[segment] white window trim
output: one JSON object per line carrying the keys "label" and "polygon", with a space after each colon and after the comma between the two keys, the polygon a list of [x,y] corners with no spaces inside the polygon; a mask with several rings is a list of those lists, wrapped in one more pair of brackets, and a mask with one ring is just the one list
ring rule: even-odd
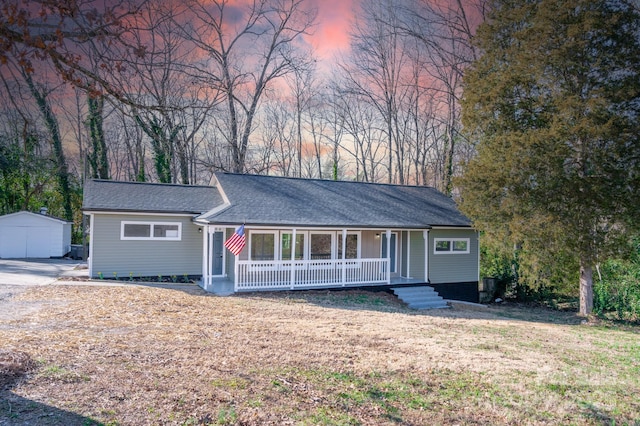
{"label": "white window trim", "polygon": [[[470,238],[434,238],[434,245],[433,254],[438,255],[442,254],[446,255],[455,254],[470,254]],[[455,241],[465,241],[467,247],[466,251],[453,251]],[[437,244],[441,241],[446,241],[450,242],[450,249],[447,251],[440,251],[436,250]]]}
{"label": "white window trim", "polygon": [[[145,221],[121,221],[121,232],[120,239],[123,240],[154,241],[181,241],[182,231],[182,222],[167,222]],[[135,225],[150,225],[150,237],[126,237],[124,232],[125,226],[130,224]],[[178,233],[177,237],[154,237],[154,225],[164,225],[175,226],[177,225],[178,229]]]}

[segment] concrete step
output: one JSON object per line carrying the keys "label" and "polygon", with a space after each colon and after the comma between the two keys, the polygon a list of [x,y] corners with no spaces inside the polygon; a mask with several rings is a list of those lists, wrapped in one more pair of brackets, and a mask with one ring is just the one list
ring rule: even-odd
{"label": "concrete step", "polygon": [[429,309],[448,308],[449,306],[437,292],[432,287],[426,286],[418,286],[414,287],[397,287],[391,289],[397,297],[408,305],[411,309]]}
{"label": "concrete step", "polygon": [[438,301],[428,302],[412,303],[411,303],[407,305],[409,308],[418,310],[435,309],[439,309],[450,308],[450,307],[447,303],[442,300]]}
{"label": "concrete step", "polygon": [[428,286],[416,286],[412,287],[396,287],[391,289],[398,294],[408,295],[421,294],[437,294],[433,288]]}

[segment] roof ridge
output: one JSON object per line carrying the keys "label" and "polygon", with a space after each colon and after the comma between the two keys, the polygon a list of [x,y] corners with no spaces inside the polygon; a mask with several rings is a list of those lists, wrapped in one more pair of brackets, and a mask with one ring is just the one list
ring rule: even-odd
{"label": "roof ridge", "polygon": [[329,182],[371,185],[391,187],[414,188],[423,188],[432,189],[441,192],[432,186],[420,185],[414,185],[398,184],[378,182],[351,181],[349,180],[337,180],[314,178],[291,177],[275,175],[264,175],[250,174],[227,172],[219,172],[215,175],[223,175],[242,176],[262,178],[268,178],[288,180],[304,181]]}
{"label": "roof ridge", "polygon": [[102,182],[126,184],[145,185],[163,186],[180,187],[190,187],[211,188],[215,187],[210,185],[194,184],[167,183],[157,182],[150,182],[128,181],[119,180],[103,179],[90,179],[90,181],[95,182]]}
{"label": "roof ridge", "polygon": [[70,223],[74,223],[72,222],[60,217],[48,214],[44,214],[27,210],[20,210],[15,212],[4,214],[5,215],[0,215],[0,217],[15,215],[23,213],[26,213],[40,217],[44,217],[50,219],[56,220],[61,222]]}

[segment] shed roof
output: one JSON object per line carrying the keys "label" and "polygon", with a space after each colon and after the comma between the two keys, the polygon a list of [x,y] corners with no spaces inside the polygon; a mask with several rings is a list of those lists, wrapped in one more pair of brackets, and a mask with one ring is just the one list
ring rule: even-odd
{"label": "shed roof", "polygon": [[64,224],[68,224],[73,223],[64,219],[56,217],[51,215],[31,212],[27,211],[20,211],[18,212],[12,213],[0,216],[0,221],[5,219],[12,218],[23,215],[26,215],[40,219],[46,220],[57,223]]}
{"label": "shed roof", "polygon": [[142,212],[165,213],[176,213],[199,214],[206,212],[223,203],[222,197],[215,187],[207,186],[171,184],[131,182],[104,180],[92,180],[85,183],[83,198],[83,211],[92,211]]}
{"label": "shed roof", "polygon": [[437,226],[471,227],[471,221],[460,213],[453,200],[433,188],[420,186],[408,186],[341,181],[217,173],[215,179],[229,200],[229,206],[214,213],[202,215],[197,219],[212,223],[231,224],[275,225],[321,227],[349,227],[422,229]]}

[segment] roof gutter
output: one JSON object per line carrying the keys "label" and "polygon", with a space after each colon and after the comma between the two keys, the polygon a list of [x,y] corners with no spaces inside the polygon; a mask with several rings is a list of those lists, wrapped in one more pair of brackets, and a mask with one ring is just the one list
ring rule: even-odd
{"label": "roof gutter", "polygon": [[148,210],[149,211],[118,209],[120,210],[98,209],[91,209],[93,208],[86,209],[84,208],[80,210],[85,214],[119,214],[142,215],[164,215],[187,216],[192,216],[201,214],[201,212],[176,211],[172,211]]}
{"label": "roof gutter", "polygon": [[[302,224],[280,223],[264,223],[246,222],[245,225],[254,229],[271,229],[275,228],[282,229],[298,228],[301,229],[331,229],[340,230],[345,228],[350,229],[384,230],[389,229],[403,229],[407,230],[426,229],[431,229],[430,225],[422,226],[412,225],[414,226],[404,225],[404,226],[389,224],[391,225],[372,225],[350,224]],[[208,221],[202,217],[198,217],[193,220],[193,222],[199,225],[208,225],[224,227],[234,227],[238,226],[240,222],[222,222]]]}

